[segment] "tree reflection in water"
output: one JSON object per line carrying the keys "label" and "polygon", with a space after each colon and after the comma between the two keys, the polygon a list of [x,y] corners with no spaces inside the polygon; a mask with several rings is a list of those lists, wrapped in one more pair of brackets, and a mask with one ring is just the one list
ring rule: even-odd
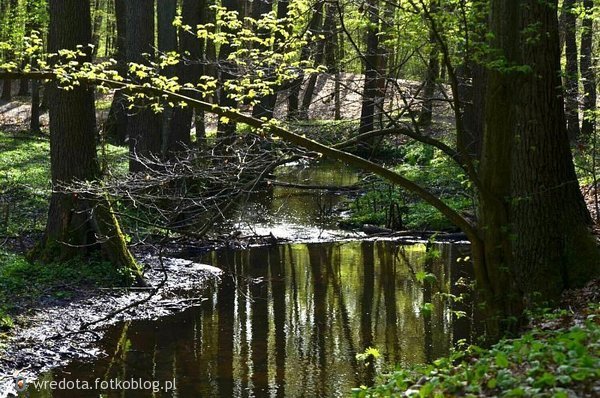
{"label": "tree reflection in water", "polygon": [[[137,321],[114,326],[102,343],[108,355],[92,363],[76,363],[43,375],[48,379],[127,379],[164,380],[177,379],[177,396],[237,397],[332,396],[344,395],[354,386],[371,383],[382,362],[371,359],[364,363],[356,360],[356,355],[369,347],[378,348],[386,363],[406,364],[429,361],[447,353],[455,340],[472,336],[471,321],[465,318],[457,321],[452,315],[451,301],[436,293],[440,291],[456,294],[462,292],[455,282],[461,277],[470,275],[464,263],[455,261],[468,249],[450,245],[402,245],[386,241],[282,245],[237,251],[223,250],[201,259],[225,270],[220,282],[199,293],[208,298],[201,306],[155,321]],[[436,275],[435,283],[422,285],[415,279],[420,270]],[[148,397],[147,390],[119,392],[120,397]],[[472,305],[462,302],[454,307],[471,315]],[[81,392],[60,391],[59,397],[82,397]],[[435,305],[428,315],[421,310],[427,301]],[[31,397],[49,396],[47,392],[32,391]],[[89,396],[97,396],[98,391],[90,392]]]}

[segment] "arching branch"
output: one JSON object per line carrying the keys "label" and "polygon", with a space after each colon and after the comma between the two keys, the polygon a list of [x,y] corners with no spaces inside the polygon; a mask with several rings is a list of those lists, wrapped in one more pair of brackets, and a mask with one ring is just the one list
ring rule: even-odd
{"label": "arching branch", "polygon": [[[173,101],[182,102],[201,110],[231,119],[233,121],[244,123],[254,128],[266,130],[286,141],[312,151],[317,152],[333,160],[337,160],[377,175],[415,194],[439,211],[455,225],[463,231],[472,243],[480,242],[479,234],[476,228],[466,219],[429,191],[398,173],[363,158],[294,133],[272,122],[267,122],[242,113],[233,109],[221,107],[215,104],[193,98],[174,92],[167,91],[146,85],[140,85],[124,82],[94,77],[81,77],[78,79],[84,83],[122,89],[130,92],[143,93],[150,96],[164,97]],[[55,78],[53,71],[41,71],[37,72],[0,72],[0,78],[7,76],[14,78],[47,79]]]}

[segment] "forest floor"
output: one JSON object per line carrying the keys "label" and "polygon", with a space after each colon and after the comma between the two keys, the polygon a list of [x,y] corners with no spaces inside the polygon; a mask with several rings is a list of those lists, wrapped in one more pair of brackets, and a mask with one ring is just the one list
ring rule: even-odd
{"label": "forest floor", "polygon": [[23,302],[10,333],[0,340],[0,398],[14,392],[14,377],[20,376],[31,380],[44,371],[77,359],[93,358],[101,354],[96,344],[102,337],[108,326],[123,320],[154,319],[176,313],[198,304],[204,300],[199,291],[217,280],[221,272],[218,268],[185,260],[167,257],[159,261],[155,255],[139,259],[146,267],[145,278],[151,288],[101,288],[90,286],[64,286],[62,291],[66,296],[62,298],[52,294],[44,295],[35,302]]}

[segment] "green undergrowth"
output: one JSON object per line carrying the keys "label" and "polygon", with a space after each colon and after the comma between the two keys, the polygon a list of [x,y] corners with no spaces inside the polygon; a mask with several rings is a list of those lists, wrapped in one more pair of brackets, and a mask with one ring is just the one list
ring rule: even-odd
{"label": "green undergrowth", "polygon": [[[49,140],[47,136],[39,135],[34,135],[28,132],[9,133],[0,131],[0,236],[20,236],[27,233],[43,231],[47,215],[48,201],[51,192],[50,155]],[[127,171],[127,148],[106,145],[99,149],[100,162],[103,167],[109,166],[113,175],[125,175]]]}
{"label": "green undergrowth", "polygon": [[[431,364],[398,369],[380,376],[376,386],[370,388],[364,387],[353,389],[354,398],[399,396],[422,397],[437,397],[460,396],[472,397],[487,396],[514,397],[549,397],[596,396],[600,387],[600,307],[597,303],[590,305],[581,321],[561,328],[544,329],[539,327],[529,331],[518,338],[502,340],[489,349],[472,346],[453,352],[450,356],[438,359]],[[544,317],[551,323],[557,313]]]}
{"label": "green undergrowth", "polygon": [[[360,227],[365,224],[373,224],[394,229],[423,230],[456,230],[455,226],[451,223],[437,210],[421,200],[417,196],[402,189],[391,185],[380,179],[375,179],[363,185],[364,193],[350,203],[351,216],[341,223],[341,227],[352,228]],[[452,208],[463,215],[474,214],[474,204],[472,191],[469,183],[462,170],[451,160],[438,151],[419,143],[405,144],[400,150],[403,160],[393,168],[398,173],[432,192]]]}
{"label": "green undergrowth", "polygon": [[28,262],[23,256],[5,251],[0,250],[0,329],[10,328],[12,324],[11,314],[20,312],[23,308],[40,302],[43,298],[50,299],[67,299],[88,288],[107,286],[129,286],[133,281],[131,273],[125,269],[117,269],[109,262],[100,260],[96,255],[88,258],[78,258],[59,263],[41,264]]}
{"label": "green undergrowth", "polygon": [[51,190],[49,166],[49,143],[47,138],[34,136],[23,133],[15,133],[7,134],[0,131],[0,234],[13,236],[18,235],[26,231],[38,231],[44,226],[48,197]]}

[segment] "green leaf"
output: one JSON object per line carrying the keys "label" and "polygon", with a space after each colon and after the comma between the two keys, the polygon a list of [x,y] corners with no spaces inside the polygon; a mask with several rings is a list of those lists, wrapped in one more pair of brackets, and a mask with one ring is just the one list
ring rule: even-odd
{"label": "green leaf", "polygon": [[423,315],[427,316],[431,315],[432,311],[434,307],[433,303],[424,303],[421,308],[421,311]]}
{"label": "green leaf", "polygon": [[495,357],[495,361],[497,366],[500,368],[504,368],[508,367],[509,363],[507,356],[502,352],[498,352]]}

